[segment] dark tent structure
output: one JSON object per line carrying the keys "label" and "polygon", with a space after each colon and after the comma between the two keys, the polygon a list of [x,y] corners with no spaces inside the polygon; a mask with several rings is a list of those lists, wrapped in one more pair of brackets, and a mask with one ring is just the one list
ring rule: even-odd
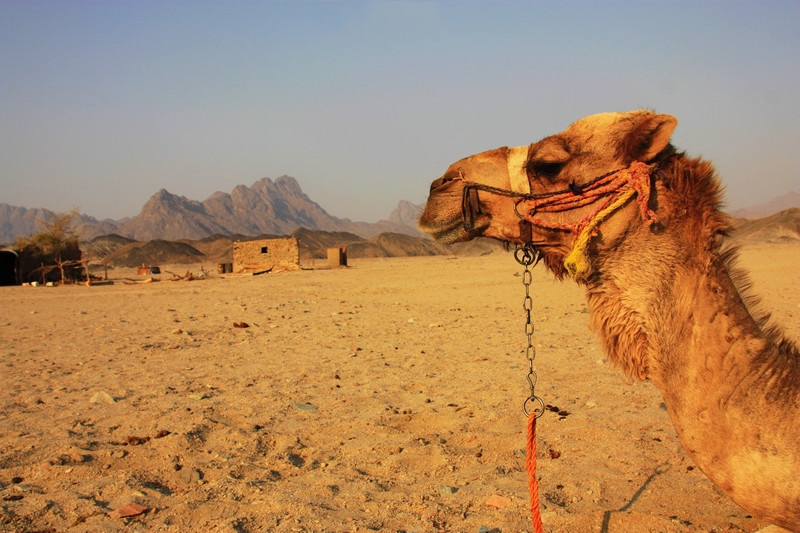
{"label": "dark tent structure", "polygon": [[20,285],[19,266],[19,255],[14,250],[6,249],[0,249],[0,286]]}

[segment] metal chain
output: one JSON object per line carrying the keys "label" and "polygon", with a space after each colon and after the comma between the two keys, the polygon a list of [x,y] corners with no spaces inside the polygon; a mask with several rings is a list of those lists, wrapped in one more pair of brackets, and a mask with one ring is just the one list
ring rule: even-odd
{"label": "metal chain", "polygon": [[[524,268],[522,278],[522,282],[525,288],[525,297],[523,301],[523,308],[526,314],[525,331],[527,339],[526,355],[529,365],[529,371],[526,377],[530,387],[530,395],[523,403],[523,411],[527,418],[532,414],[537,418],[544,414],[545,408],[543,400],[534,393],[538,377],[533,365],[536,355],[536,351],[533,341],[534,327],[531,315],[533,301],[530,292],[532,277],[531,266],[536,264],[540,258],[538,250],[532,244],[528,243],[515,249],[515,258]],[[531,412],[528,407],[529,403],[533,403],[534,407]]]}

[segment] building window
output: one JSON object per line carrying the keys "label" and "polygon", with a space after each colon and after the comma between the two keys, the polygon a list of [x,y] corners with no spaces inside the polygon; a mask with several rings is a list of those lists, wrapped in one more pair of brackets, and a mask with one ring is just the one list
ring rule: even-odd
{"label": "building window", "polygon": [[262,248],[261,246],[261,253],[264,254],[268,253],[268,248],[267,246],[263,246]]}

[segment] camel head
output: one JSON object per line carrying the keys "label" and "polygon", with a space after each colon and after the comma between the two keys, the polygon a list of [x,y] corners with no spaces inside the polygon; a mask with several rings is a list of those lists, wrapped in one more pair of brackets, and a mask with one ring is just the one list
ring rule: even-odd
{"label": "camel head", "polygon": [[[650,209],[650,165],[658,160],[659,156],[673,152],[669,139],[677,123],[675,117],[644,110],[621,113],[606,113],[588,116],[575,122],[562,132],[545,138],[529,146],[509,148],[504,147],[470,156],[451,165],[443,175],[432,183],[428,200],[419,222],[420,229],[445,243],[464,241],[483,236],[518,244],[532,243],[540,252],[546,265],[560,277],[567,273],[564,263],[576,247],[576,241],[583,239],[582,251],[589,255],[585,268],[600,254],[617,246],[627,233],[642,225],[642,220],[654,215]],[[636,186],[626,185],[635,174],[639,182]]]}

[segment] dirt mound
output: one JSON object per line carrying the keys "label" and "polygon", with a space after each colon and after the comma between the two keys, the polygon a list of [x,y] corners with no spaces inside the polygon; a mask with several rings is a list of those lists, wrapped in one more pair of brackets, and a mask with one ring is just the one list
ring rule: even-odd
{"label": "dirt mound", "polygon": [[[357,235],[347,232],[332,232],[312,230],[301,228],[290,234],[298,239],[300,256],[301,259],[317,258],[325,258],[327,248],[334,248],[347,247],[349,256],[357,257],[351,254],[351,250],[356,243],[362,243],[366,241]],[[364,257],[374,257],[372,256],[361,256]]]}
{"label": "dirt mound", "polygon": [[[503,243],[494,239],[484,238],[477,238],[470,241],[453,244],[446,247],[450,254],[461,256],[481,256],[499,252],[506,252],[505,247]],[[513,249],[513,244],[511,248]]]}
{"label": "dirt mound", "polygon": [[368,241],[360,241],[347,246],[347,254],[348,258],[383,258],[388,257],[386,250],[374,242]]}
{"label": "dirt mound", "polygon": [[401,257],[441,255],[451,253],[443,246],[430,239],[418,238],[403,234],[393,233],[382,233],[368,241],[386,252],[384,257]]}
{"label": "dirt mound", "polygon": [[140,265],[183,264],[200,263],[206,259],[203,253],[187,243],[158,240],[154,240],[144,243],[134,242],[121,247],[105,258],[112,264],[119,267],[135,267]]}
{"label": "dirt mound", "polygon": [[800,208],[791,208],[765,218],[754,220],[738,220],[734,223],[733,238],[739,241],[754,242],[793,242],[800,241]]}
{"label": "dirt mound", "polygon": [[135,242],[134,240],[117,234],[109,234],[96,237],[81,245],[82,251],[90,257],[106,257],[121,247]]}
{"label": "dirt mound", "polygon": [[[329,248],[346,248],[349,258],[377,258],[445,255],[480,256],[503,250],[503,245],[497,241],[479,238],[472,241],[448,246],[440,244],[427,237],[417,237],[396,233],[383,233],[369,240],[347,232],[331,232],[303,229],[291,233],[299,242],[300,259],[325,259]],[[122,267],[134,267],[142,265],[209,263],[229,263],[233,261],[233,242],[279,237],[274,235],[247,236],[243,235],[214,235],[198,240],[165,241],[159,240],[144,242],[133,241],[115,234],[94,238],[87,245],[95,257],[107,259],[111,264]]]}
{"label": "dirt mound", "polygon": [[216,234],[197,241],[188,241],[190,240],[178,241],[193,247],[204,255],[205,261],[217,263],[228,263],[232,262],[232,243],[236,240],[242,239],[235,239],[230,236]]}

